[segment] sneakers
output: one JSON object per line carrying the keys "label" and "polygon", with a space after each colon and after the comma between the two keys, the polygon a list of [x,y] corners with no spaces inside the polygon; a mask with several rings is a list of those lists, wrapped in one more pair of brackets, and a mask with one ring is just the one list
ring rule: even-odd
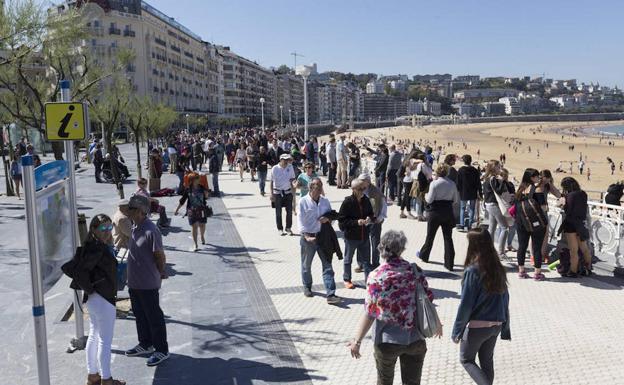
{"label": "sneakers", "polygon": [[277,231],[280,236],[284,236],[286,235],[286,231],[285,233],[282,229],[278,229]]}
{"label": "sneakers", "polygon": [[138,345],[137,345],[133,348],[125,351],[125,355],[129,357],[139,356],[153,353],[155,349],[151,346],[147,348],[142,347],[139,343]]}
{"label": "sneakers", "polygon": [[408,216],[402,213],[400,215],[401,220],[402,219],[406,219],[407,217]]}
{"label": "sneakers", "polygon": [[310,288],[308,287],[304,287],[303,293],[305,297],[313,297],[313,294]]}
{"label": "sneakers", "polygon": [[345,288],[350,289],[354,289],[355,287],[355,285],[350,281],[344,281],[344,284]]}
{"label": "sneakers", "polygon": [[338,304],[342,302],[342,300],[341,298],[336,296],[337,295],[331,295],[327,296],[327,303],[330,304]]}
{"label": "sneakers", "polygon": [[96,373],[94,374],[88,374],[87,378],[86,385],[100,385],[102,380],[100,375],[98,374],[100,373]]}
{"label": "sneakers", "polygon": [[168,353],[154,352],[148,359],[146,365],[149,366],[154,366],[158,365],[169,358],[169,354]]}

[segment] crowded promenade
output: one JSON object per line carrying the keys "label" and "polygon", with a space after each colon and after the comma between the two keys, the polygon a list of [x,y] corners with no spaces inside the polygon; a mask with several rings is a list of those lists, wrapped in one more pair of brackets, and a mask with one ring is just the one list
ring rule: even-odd
{"label": "crowded promenade", "polygon": [[[157,190],[171,189],[150,207],[151,221],[159,225],[166,264],[159,296],[167,331],[168,357],[150,367],[141,358],[125,356],[136,343],[135,317],[126,301],[119,304],[112,347],[111,369],[115,378],[123,378],[130,384],[374,384],[378,377],[371,332],[358,342],[358,324],[370,299],[365,290],[365,274],[375,274],[374,248],[368,243],[368,258],[353,257],[350,281],[343,260],[332,258],[334,289],[326,265],[322,276],[320,256],[312,254],[311,279],[301,271],[307,243],[321,234],[303,218],[309,199],[300,190],[307,187],[310,197],[321,186],[321,194],[337,215],[333,225],[345,260],[348,254],[347,237],[351,237],[347,221],[346,197],[379,187],[384,201],[377,201],[369,225],[379,225],[381,235],[393,230],[405,232],[407,243],[400,257],[422,268],[442,325],[441,338],[427,338],[421,376],[423,384],[467,384],[474,383],[453,333],[460,304],[469,229],[481,227],[476,212],[469,211],[459,194],[440,206],[451,211],[434,240],[426,238],[432,227],[431,207],[425,208],[425,192],[405,193],[407,184],[418,181],[425,163],[429,166],[429,183],[439,192],[441,175],[452,168],[439,168],[445,157],[431,163],[425,147],[410,161],[408,147],[392,149],[402,157],[394,164],[413,168],[413,178],[397,176],[399,167],[376,170],[383,158],[353,166],[348,159],[330,173],[332,159],[325,149],[328,177],[324,175],[320,146],[295,142],[298,152],[250,130],[221,137],[215,133],[203,133],[192,138],[184,133],[160,140],[161,147],[143,172],[146,184],[138,184],[132,146],[118,145],[130,175],[124,185],[127,200],[120,203],[113,185],[102,183],[93,166],[83,163],[78,178],[78,208],[90,218],[102,212],[113,218],[119,205],[133,206],[133,193],[145,188],[152,197]],[[583,258],[575,271],[559,273],[545,267],[539,272],[533,268],[542,259],[541,248],[532,248],[533,258],[526,257],[525,269],[518,269],[518,241],[508,242],[510,231],[490,230],[490,246],[501,259],[508,284],[508,315],[490,327],[510,326],[512,341],[497,341],[494,353],[495,384],[617,384],[624,374],[618,364],[624,356],[617,329],[621,316],[621,281],[582,271]],[[27,267],[19,260],[25,237],[20,231],[24,220],[17,215],[3,215],[0,229],[9,235],[2,244],[3,272],[16,271],[3,285],[2,337],[14,348],[7,352],[0,368],[10,384],[29,383],[36,375],[29,350],[32,345],[30,320],[19,311],[28,308]],[[86,375],[84,352],[63,353],[72,332],[72,323],[59,321],[70,298],[69,279],[63,278],[47,296],[48,311],[60,315],[48,317],[49,346],[53,383],[80,383]],[[198,220],[195,212],[183,209],[193,198],[193,169],[207,178],[198,177],[199,184],[209,186],[203,193],[213,212]],[[345,146],[350,160],[357,153],[384,154],[394,143],[384,148],[372,139]],[[272,165],[293,162],[302,173],[284,180],[302,182],[279,187],[281,176],[273,177]],[[275,204],[279,205],[292,188],[295,204],[290,222],[284,209],[282,226],[276,226]],[[2,196],[3,212],[17,212],[21,202]],[[397,362],[393,383],[400,383],[401,369]],[[235,142],[249,139],[249,145],[234,147]],[[355,343],[358,347],[359,360],[352,358]],[[458,170],[463,152],[453,159]],[[485,173],[503,173],[493,165]],[[388,170],[395,170],[394,181],[390,183]],[[466,213],[454,215],[458,209],[466,206]],[[560,188],[561,177],[551,183]],[[122,290],[117,299],[129,298]],[[155,163],[164,171],[152,170]],[[343,141],[338,133],[333,141]],[[266,179],[264,189],[258,181]],[[524,175],[512,175],[520,181]]]}

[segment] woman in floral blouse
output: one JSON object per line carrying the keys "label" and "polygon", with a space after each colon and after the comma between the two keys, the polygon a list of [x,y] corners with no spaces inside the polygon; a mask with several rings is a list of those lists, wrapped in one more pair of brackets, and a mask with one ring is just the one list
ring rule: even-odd
{"label": "woman in floral blouse", "polygon": [[209,195],[209,190],[200,183],[200,175],[194,172],[189,175],[189,187],[183,193],[178,206],[175,211],[174,215],[178,215],[179,210],[186,202],[186,214],[189,224],[192,228],[193,246],[191,246],[190,251],[199,251],[197,238],[199,233],[202,245],[205,244],[205,231],[208,215],[208,207],[206,201]]}
{"label": "woman in floral blouse", "polygon": [[[421,269],[400,257],[408,240],[403,232],[390,230],[383,235],[380,241],[379,250],[384,262],[369,275],[367,282],[367,293],[365,303],[366,312],[360,321],[356,336],[348,345],[354,358],[360,358],[360,346],[362,340],[372,326],[373,328],[374,353],[378,376],[377,384],[386,385],[393,385],[394,369],[398,357],[401,361],[401,376],[403,384],[420,384],[424,359],[427,350],[424,336],[420,333],[416,316],[416,286],[422,284],[429,298],[433,301],[433,294],[429,288]],[[443,330],[439,330],[436,336],[441,337]]]}

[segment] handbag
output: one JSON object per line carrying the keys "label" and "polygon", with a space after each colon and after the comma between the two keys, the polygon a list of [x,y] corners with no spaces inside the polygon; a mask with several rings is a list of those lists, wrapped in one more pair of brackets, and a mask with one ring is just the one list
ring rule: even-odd
{"label": "handbag", "polygon": [[512,206],[513,195],[506,191],[502,194],[498,194],[495,190],[492,184],[492,178],[490,178],[490,186],[494,194],[497,201],[498,206],[506,221],[509,227],[513,226],[514,222],[514,218],[509,212]]}
{"label": "handbag", "polygon": [[203,208],[203,217],[208,218],[213,216],[213,210],[211,206],[207,205],[206,204]]}
{"label": "handbag", "polygon": [[419,279],[421,274],[415,264],[412,264],[412,268],[414,272],[417,281],[416,286],[416,315],[419,331],[426,338],[432,338],[442,327],[442,325],[435,307],[429,299],[425,290]]}

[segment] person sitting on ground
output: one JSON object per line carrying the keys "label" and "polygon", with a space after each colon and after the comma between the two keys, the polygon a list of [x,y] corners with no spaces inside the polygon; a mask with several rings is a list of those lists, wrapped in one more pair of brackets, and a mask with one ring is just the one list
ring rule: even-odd
{"label": "person sitting on ground", "polygon": [[159,213],[159,219],[157,225],[160,227],[169,227],[170,222],[166,214],[166,208],[159,204],[159,200],[151,197],[150,193],[147,189],[148,181],[144,178],[140,178],[137,182],[137,189],[133,195],[138,195],[143,196],[149,199],[150,203],[150,213]]}

